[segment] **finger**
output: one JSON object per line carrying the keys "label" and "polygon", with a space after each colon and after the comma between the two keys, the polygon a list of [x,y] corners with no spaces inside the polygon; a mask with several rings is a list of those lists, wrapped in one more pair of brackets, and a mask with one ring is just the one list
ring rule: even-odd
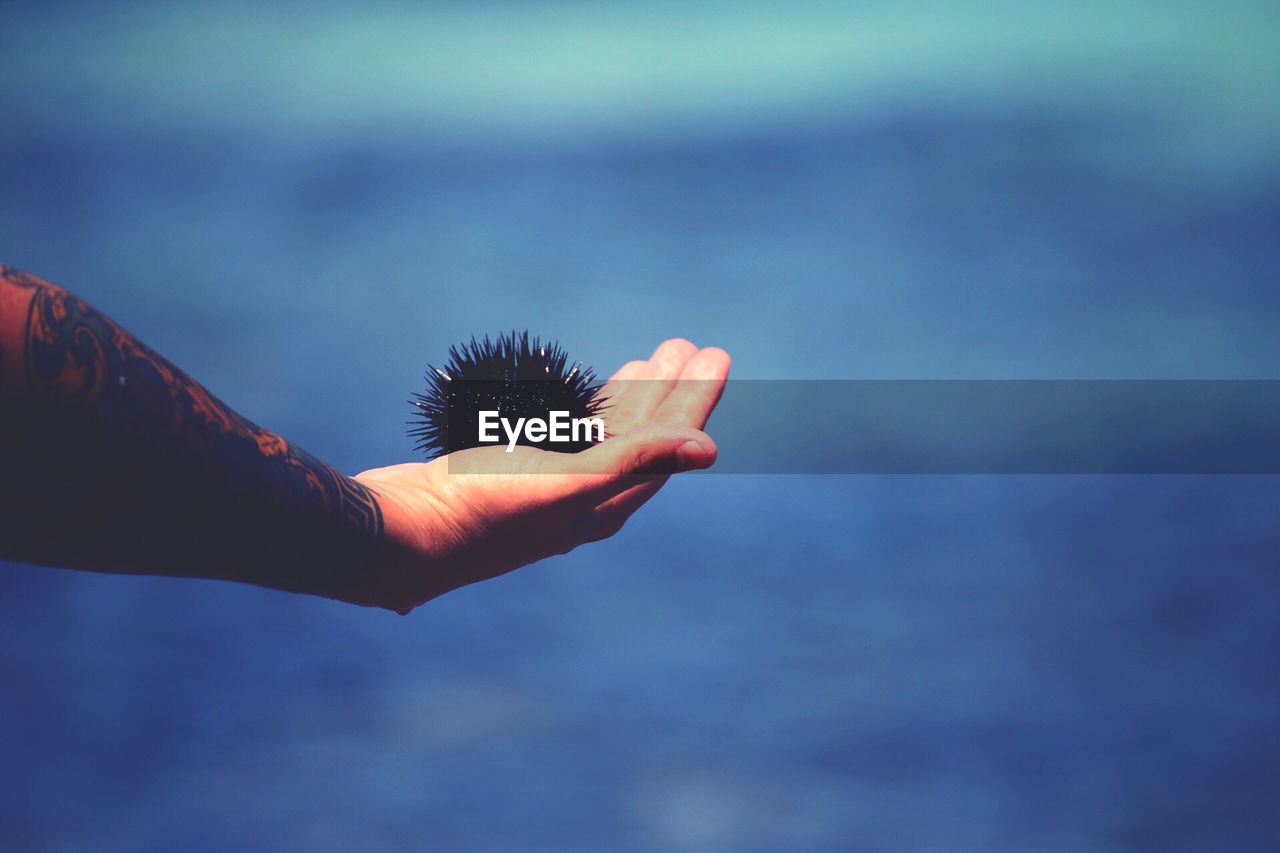
{"label": "finger", "polygon": [[653,378],[662,381],[672,382],[677,379],[685,364],[698,352],[698,348],[690,341],[680,338],[673,338],[663,342],[655,351],[649,361],[652,368]]}
{"label": "finger", "polygon": [[665,484],[670,477],[662,476],[634,485],[597,506],[591,514],[591,531],[599,538],[606,538],[616,533],[631,516],[654,496]]}
{"label": "finger", "polygon": [[[720,398],[731,367],[731,357],[721,348],[711,347],[699,351],[685,364],[675,387],[653,416],[655,422],[702,428]],[[670,477],[663,476],[634,485],[600,504],[594,512],[596,524],[605,537],[613,535],[631,515],[652,498]]]}
{"label": "finger", "polygon": [[648,367],[644,375],[625,383],[627,387],[619,404],[606,420],[612,433],[621,434],[650,419],[674,386],[684,366],[698,351],[695,345],[686,340],[677,338],[666,341],[657,348],[648,362]]}
{"label": "finger", "polygon": [[[608,510],[597,510],[579,521],[575,526],[575,535],[582,542],[595,542],[609,538],[619,533],[638,507],[625,510],[619,507]],[[656,488],[648,496],[656,495]]]}
{"label": "finger", "polygon": [[658,422],[676,424],[700,429],[704,427],[721,396],[731,367],[731,359],[723,349],[710,347],[701,350],[686,363],[675,386],[655,412],[652,420]]}
{"label": "finger", "polygon": [[610,378],[609,382],[633,379],[644,378],[648,375],[650,364],[648,360],[633,360],[626,363],[613,374]]}
{"label": "finger", "polygon": [[637,380],[648,379],[651,374],[651,366],[649,360],[635,360],[626,363],[605,383],[601,390],[600,395],[604,402],[603,414],[608,434],[620,434],[629,430],[635,426],[635,408],[628,405],[628,393],[642,383]]}
{"label": "finger", "polygon": [[581,453],[563,455],[563,461],[556,460],[554,473],[569,475],[565,483],[576,498],[593,507],[637,485],[675,473],[709,467],[714,463],[717,451],[713,439],[700,431],[675,425],[654,424],[644,426],[624,435],[614,437]]}

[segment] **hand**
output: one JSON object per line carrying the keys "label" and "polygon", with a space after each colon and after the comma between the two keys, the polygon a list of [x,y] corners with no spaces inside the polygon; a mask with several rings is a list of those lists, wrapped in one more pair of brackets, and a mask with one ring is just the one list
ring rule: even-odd
{"label": "hand", "polygon": [[382,558],[350,600],[405,612],[447,591],[505,573],[536,561],[615,534],[628,518],[658,491],[671,473],[710,467],[717,457],[714,441],[701,431],[720,397],[730,368],[730,357],[719,348],[699,349],[687,340],[673,339],[661,344],[648,361],[632,361],[622,367],[604,386],[609,408],[604,412],[609,434],[605,441],[581,453],[569,454],[518,446],[509,454],[504,446],[468,449],[425,463],[408,463],[363,472],[355,478],[378,496],[387,538]]}

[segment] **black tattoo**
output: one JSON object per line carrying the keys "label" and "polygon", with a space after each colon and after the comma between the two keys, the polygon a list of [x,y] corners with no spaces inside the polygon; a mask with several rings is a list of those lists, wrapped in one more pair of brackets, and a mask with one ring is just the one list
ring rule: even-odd
{"label": "black tattoo", "polygon": [[181,562],[197,551],[191,573],[222,576],[239,571],[241,579],[287,588],[338,594],[357,580],[385,537],[379,500],[368,488],[234,412],[191,378],[91,306],[66,291],[21,272],[0,266],[0,284],[33,289],[23,345],[25,381],[32,402],[30,418],[7,427],[24,430],[15,444],[41,465],[29,473],[37,483],[47,471],[58,475],[48,485],[61,496],[45,495],[45,505],[73,504],[71,514],[83,519],[73,532],[108,549],[124,550],[143,538],[166,559]]}

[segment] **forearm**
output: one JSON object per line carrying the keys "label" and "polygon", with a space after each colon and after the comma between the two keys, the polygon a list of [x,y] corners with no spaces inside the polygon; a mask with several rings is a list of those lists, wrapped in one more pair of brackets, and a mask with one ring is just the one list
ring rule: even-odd
{"label": "forearm", "polygon": [[383,543],[383,518],[374,493],[279,437],[242,418],[181,371],[74,295],[34,277],[0,266],[0,520],[0,557],[37,563],[111,571],[225,578],[336,597],[351,597]]}

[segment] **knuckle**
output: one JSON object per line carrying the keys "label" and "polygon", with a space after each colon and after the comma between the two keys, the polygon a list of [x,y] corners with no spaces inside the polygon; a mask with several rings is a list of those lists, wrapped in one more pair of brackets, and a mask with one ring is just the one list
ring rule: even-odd
{"label": "knuckle", "polygon": [[644,445],[639,445],[631,452],[627,461],[626,471],[633,473],[646,473],[656,464],[657,455],[651,448]]}

